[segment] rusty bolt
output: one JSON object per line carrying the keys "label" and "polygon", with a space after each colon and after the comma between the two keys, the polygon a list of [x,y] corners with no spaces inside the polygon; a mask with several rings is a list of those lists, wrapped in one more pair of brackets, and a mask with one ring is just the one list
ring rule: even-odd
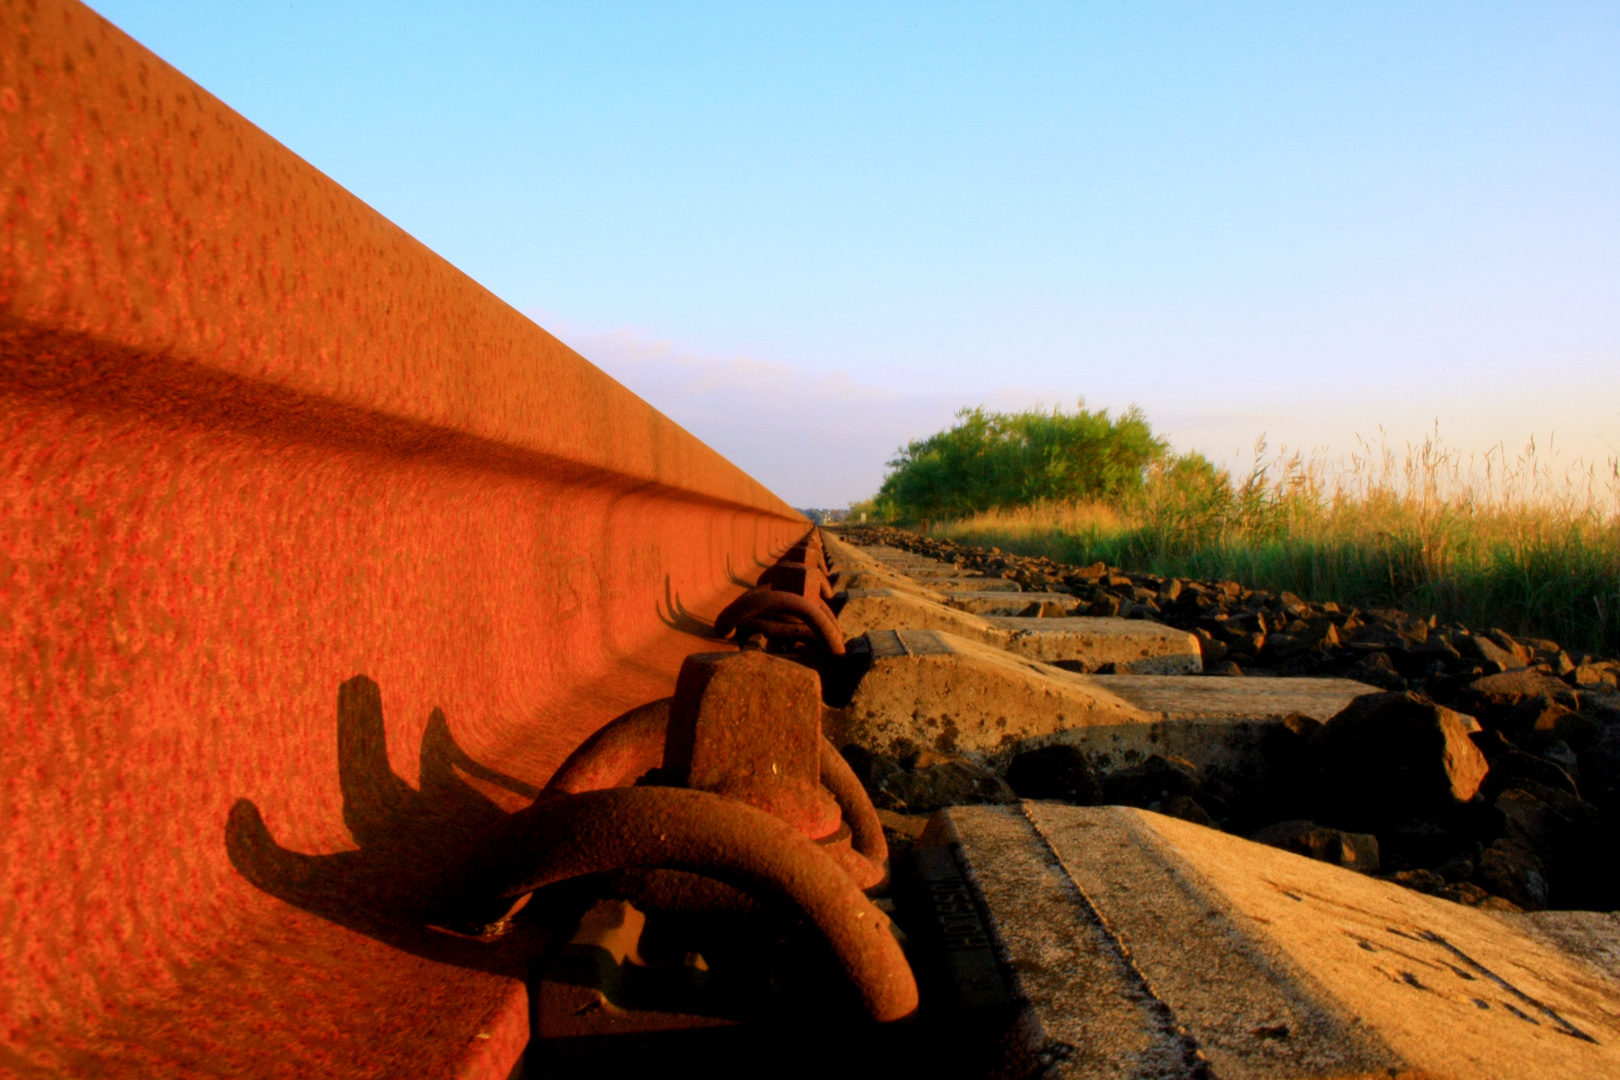
{"label": "rusty bolt", "polygon": [[754,805],[790,823],[812,840],[832,836],[842,823],[839,805],[821,785],[821,701],[819,677],[815,671],[781,658],[753,650],[736,653],[700,654],[686,658],[679,675],[665,745],[664,769],[686,779],[687,787],[713,792]]}

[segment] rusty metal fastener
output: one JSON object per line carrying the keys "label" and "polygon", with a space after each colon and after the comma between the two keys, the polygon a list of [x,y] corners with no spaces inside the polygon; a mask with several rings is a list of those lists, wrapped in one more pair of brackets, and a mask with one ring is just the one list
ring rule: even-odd
{"label": "rusty metal fastener", "polygon": [[629,785],[662,763],[671,699],[665,698],[640,706],[605,725],[577,748],[554,773],[545,790],[550,793],[569,794]]}
{"label": "rusty metal fastener", "polygon": [[729,604],[716,619],[715,631],[722,638],[735,632],[739,641],[758,633],[772,640],[784,639],[817,642],[833,655],[844,655],[845,645],[837,620],[827,602],[834,596],[818,531],[812,530],[761,574],[755,587]]}
{"label": "rusty metal fastener", "polygon": [[824,573],[827,569],[825,552],[819,530],[813,529],[776,556],[779,561],[803,562],[818,566]]}
{"label": "rusty metal fastener", "polygon": [[666,787],[631,787],[567,795],[547,794],[501,823],[472,858],[464,895],[515,897],[561,880],[628,867],[696,871],[755,895],[791,904],[819,930],[855,987],[871,1017],[881,1022],[903,1019],[917,1010],[916,982],[884,915],[854,884],[825,851],[786,822],[752,806],[708,792]]}
{"label": "rusty metal fastener", "polygon": [[[662,699],[638,708],[606,726],[574,752],[548,783],[547,793],[568,794],[633,785],[637,779],[663,763],[665,734],[671,699]],[[840,753],[823,737],[820,741],[820,782],[838,805],[842,819],[850,831],[846,843],[841,838],[821,845],[863,891],[880,886],[886,881],[889,852],[879,818],[867,792]]]}
{"label": "rusty metal fastener", "polygon": [[842,822],[838,805],[820,784],[820,680],[815,670],[756,651],[693,655],[683,662],[670,712],[663,767],[693,789],[710,791],[746,802],[791,823],[813,841],[832,836]]}
{"label": "rusty metal fastener", "polygon": [[[888,848],[871,800],[845,760],[820,733],[818,680],[814,672],[785,660],[756,653],[702,654],[689,658],[683,668],[675,698],[659,700],[637,708],[608,724],[575,750],[552,777],[546,791],[563,795],[633,784],[652,769],[662,767],[669,777],[745,800],[795,823],[810,839],[819,840],[862,889],[879,886],[887,877]],[[826,802],[811,793],[819,790],[836,805],[837,817],[829,824]],[[840,820],[848,829],[848,838],[838,836]]]}
{"label": "rusty metal fastener", "polygon": [[795,593],[756,588],[744,593],[724,609],[715,620],[714,630],[721,637],[728,635],[745,623],[752,621],[775,623],[798,622],[833,655],[845,655],[846,648],[841,629],[833,613],[819,598],[811,599]]}
{"label": "rusty metal fastener", "polygon": [[818,598],[824,601],[831,599],[834,594],[831,584],[824,572],[815,566],[800,562],[780,561],[761,574],[756,584],[758,588],[768,587],[776,591],[791,592],[811,598]]}
{"label": "rusty metal fastener", "polygon": [[828,572],[828,566],[823,551],[818,547],[802,545],[791,549],[780,557],[778,562],[795,562],[807,564],[824,573]]}
{"label": "rusty metal fastener", "polygon": [[[820,733],[820,677],[809,668],[758,651],[693,655],[683,663],[675,696],[634,709],[597,732],[570,756],[532,806],[504,820],[471,857],[462,898],[513,897],[570,877],[613,870],[674,871],[701,875],[752,895],[793,905],[821,931],[874,1018],[884,1022],[909,1016],[917,1006],[916,982],[883,914],[861,892],[886,880],[888,851],[874,807],[850,767]],[[655,767],[689,787],[630,786]]]}

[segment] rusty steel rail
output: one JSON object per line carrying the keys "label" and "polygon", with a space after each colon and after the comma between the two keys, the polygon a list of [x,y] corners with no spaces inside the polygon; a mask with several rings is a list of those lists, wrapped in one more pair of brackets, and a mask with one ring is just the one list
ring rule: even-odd
{"label": "rusty steel rail", "polygon": [[625,710],[671,694],[683,658],[716,647],[709,622],[807,526],[763,487],[101,18],[73,0],[0,5],[0,489],[0,630],[8,662],[0,811],[0,1067],[23,1076],[506,1076],[529,1033],[520,950],[414,924],[468,844],[532,801],[579,742]]}

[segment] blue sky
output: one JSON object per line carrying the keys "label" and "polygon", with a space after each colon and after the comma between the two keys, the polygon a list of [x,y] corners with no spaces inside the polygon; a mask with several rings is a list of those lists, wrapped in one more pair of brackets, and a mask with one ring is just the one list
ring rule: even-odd
{"label": "blue sky", "polygon": [[1336,454],[1383,429],[1397,445],[1433,429],[1465,451],[1553,438],[1566,460],[1620,451],[1620,4],[529,4],[201,3],[119,0],[92,5],[137,39],[797,505],[836,506],[872,493],[895,446],[943,427],[961,405],[1139,404],[1175,445],[1236,463],[1255,439]]}

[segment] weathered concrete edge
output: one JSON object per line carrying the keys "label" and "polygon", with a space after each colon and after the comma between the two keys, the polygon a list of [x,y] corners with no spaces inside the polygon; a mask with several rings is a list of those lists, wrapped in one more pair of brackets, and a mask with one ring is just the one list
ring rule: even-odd
{"label": "weathered concrete edge", "polygon": [[[1155,994],[1118,937],[1027,815],[1005,807],[958,807],[936,813],[923,840],[951,845],[964,876],[990,916],[988,930],[1017,996],[1028,1007],[1047,1056],[1059,1060],[1059,1075],[1098,1080],[1196,1076],[1204,1059],[1193,1040],[1179,1029],[1172,1009]],[[995,875],[983,874],[967,851],[960,824],[969,823],[980,843],[993,833]],[[1028,936],[1013,936],[997,909],[1027,911],[1034,907],[1041,916],[1027,920]],[[1050,1004],[1068,998],[1069,1008],[1053,1009]]]}
{"label": "weathered concrete edge", "polygon": [[[1000,874],[1015,849],[1009,841],[1017,833],[1062,880],[1077,914],[1067,920],[1070,933],[1102,943],[1116,959],[1116,982],[1106,991],[1116,999],[1105,1014],[1093,1013],[1092,993],[1073,995],[1070,981],[1060,978],[1021,983],[1045,1032],[1065,1042],[1090,1039],[1099,1020],[1105,1020],[1114,1046],[1122,1045],[1120,1029],[1130,1019],[1126,1004],[1136,992],[1151,1000],[1151,1008],[1138,1007],[1139,1035],[1153,1041],[1156,1069],[1134,1054],[1128,1071],[1113,1063],[1107,1072],[1078,1054],[1060,1075],[1087,1080],[1100,1076],[1192,1077],[1205,1075],[1211,1059],[1188,1024],[1139,965],[1130,944],[1091,895],[1041,822],[1040,804],[1025,802],[1009,807],[954,807],[939,814],[949,825],[936,832],[957,845],[966,874],[972,874],[973,860],[968,850],[990,832],[1005,845],[989,851]],[[1241,965],[1256,973],[1248,982],[1296,1021],[1307,1021],[1319,1045],[1332,1041],[1340,1070],[1331,1075],[1381,1075],[1400,1066],[1400,1056],[1336,1005],[1326,989],[1279,951],[1261,948],[1253,938],[1238,932],[1231,905],[1198,871],[1181,860],[1149,828],[1131,828],[1134,849],[1150,870],[1168,873],[1183,888],[1167,898],[1183,909],[1183,929],[1219,922],[1225,932],[1213,935],[1225,954],[1217,966],[1227,972]],[[1033,927],[1042,938],[1064,926],[1056,912],[1032,921],[1026,914],[1028,899],[1024,889],[998,889],[979,873],[969,877],[991,914],[992,932],[1003,943],[1015,918],[1021,928]],[[1022,950],[1007,944],[1027,962],[1048,963],[1049,949]]]}
{"label": "weathered concrete edge", "polygon": [[[958,808],[942,813],[954,828],[929,827],[966,844],[958,858],[987,868],[975,881],[997,877],[1006,858],[996,833],[1020,835],[1025,848],[1053,854],[1162,999],[1174,1009],[1176,1023],[1197,1039],[1217,1076],[1267,1077],[1397,1075],[1584,1079],[1620,1070],[1620,982],[1563,938],[1591,946],[1590,926],[1562,927],[1547,935],[1493,913],[1467,908],[1274,849],[1138,809],[1026,802],[1021,815],[1013,808]],[[1014,888],[1011,902],[991,911],[999,933],[1004,918],[1024,933],[1032,919]],[[1555,913],[1601,924],[1599,939],[1612,948],[1620,919],[1607,913]],[[1010,816],[1025,816],[1044,844],[1004,824]]]}

